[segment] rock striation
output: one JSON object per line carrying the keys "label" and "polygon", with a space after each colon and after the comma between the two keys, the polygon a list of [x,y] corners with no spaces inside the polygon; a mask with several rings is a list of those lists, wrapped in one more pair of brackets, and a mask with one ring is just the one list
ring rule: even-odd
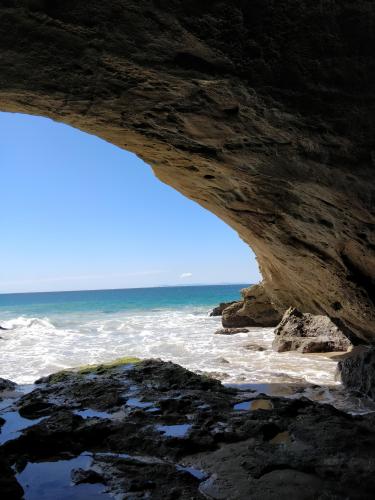
{"label": "rock striation", "polygon": [[276,310],[266,292],[262,283],[240,290],[244,300],[234,303],[222,311],[222,323],[225,328],[252,327],[271,327],[275,326],[280,322],[282,315]]}
{"label": "rock striation", "polygon": [[273,342],[273,348],[278,352],[293,351],[297,351],[305,353],[324,352],[346,351],[353,345],[348,338],[327,316],[317,315],[312,315],[308,313],[302,313],[295,308],[290,307],[285,313],[279,325],[275,330],[275,338]]}
{"label": "rock striation", "polygon": [[198,2],[194,0],[79,0],[0,0],[0,110],[41,115],[69,124],[137,154],[153,168],[158,178],[209,210],[231,226],[256,253],[267,293],[279,311],[284,312],[291,304],[311,314],[325,314],[343,321],[358,337],[366,341],[375,340],[375,215],[374,211],[375,45],[375,3],[370,0],[336,0],[312,2],[308,0],[229,0]]}

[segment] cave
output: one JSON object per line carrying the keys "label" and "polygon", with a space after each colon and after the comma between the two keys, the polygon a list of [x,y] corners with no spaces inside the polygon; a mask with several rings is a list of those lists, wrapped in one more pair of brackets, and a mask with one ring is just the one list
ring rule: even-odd
{"label": "cave", "polygon": [[[255,252],[263,278],[263,290],[280,313],[292,306],[306,313],[326,315],[348,331],[357,344],[373,344],[375,336],[375,232],[374,145],[375,105],[375,6],[371,0],[231,0],[211,0],[199,3],[195,0],[78,0],[0,0],[0,110],[48,117],[94,135],[135,154],[151,166],[159,179],[209,210],[233,228]],[[271,424],[264,415],[247,423],[241,420],[235,439],[219,429],[217,439],[240,441],[235,453],[238,461],[251,476],[256,498],[317,498],[324,487],[335,490],[329,474],[338,474],[340,485],[337,498],[371,498],[373,461],[371,421],[344,417],[327,408],[311,406],[307,402],[277,403]],[[286,462],[286,455],[278,450],[270,462],[255,463],[245,453],[253,441],[243,441],[243,435],[255,440],[262,436],[262,446],[287,446],[291,434],[304,441],[313,458]],[[210,389],[218,406],[226,409],[234,402],[217,388],[194,380],[200,390]],[[338,442],[351,439],[355,432],[354,444],[344,464],[339,458]],[[150,377],[150,370],[165,370],[149,363],[132,369],[133,379]],[[68,436],[75,451],[84,451],[73,443],[77,429],[74,417],[64,414],[60,418],[75,431]],[[229,445],[215,451],[214,460],[225,461],[232,452]],[[184,482],[182,498],[202,498],[191,496],[190,485]],[[332,457],[332,466],[320,470],[322,457]],[[190,452],[205,448],[197,435]],[[171,377],[185,378],[177,369],[169,367]],[[211,498],[245,498],[241,496],[222,497],[211,488]],[[159,464],[161,472],[170,473],[166,463]],[[31,413],[44,416],[45,407]],[[315,442],[322,455],[313,455]],[[282,485],[280,496],[276,497],[277,485]],[[364,369],[372,364],[365,356]],[[217,474],[228,473],[221,465]],[[215,445],[207,441],[205,451]],[[26,444],[36,438],[31,433]],[[267,480],[274,485],[268,492]],[[324,422],[319,432],[317,422]],[[17,453],[10,445],[9,453]]]}
{"label": "cave", "polygon": [[374,71],[374,9],[371,1],[342,2],[274,1],[210,1],[202,5],[194,1],[138,1],[86,2],[35,0],[2,0],[0,15],[1,45],[0,110],[47,116],[98,136],[132,152],[151,165],[159,179],[202,205],[232,226],[257,255],[267,293],[280,311],[292,305],[308,312],[326,314],[343,322],[360,340],[373,340],[375,312],[373,298],[375,256],[373,183]]}

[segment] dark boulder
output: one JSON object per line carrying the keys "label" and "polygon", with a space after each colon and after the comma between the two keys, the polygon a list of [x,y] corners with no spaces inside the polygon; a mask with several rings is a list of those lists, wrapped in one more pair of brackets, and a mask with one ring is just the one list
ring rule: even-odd
{"label": "dark boulder", "polygon": [[216,331],[215,330],[215,334],[220,335],[232,335],[240,333],[247,333],[249,330],[246,328],[224,328]]}
{"label": "dark boulder", "polygon": [[234,301],[230,301],[232,302],[223,302],[214,308],[210,314],[211,317],[221,316],[224,309],[225,309],[236,302]]}
{"label": "dark boulder", "polygon": [[244,345],[243,348],[250,351],[256,351],[261,352],[266,350],[266,348],[258,344],[254,343],[248,343]]}
{"label": "dark boulder", "polygon": [[13,471],[11,467],[7,464],[5,460],[0,457],[0,494],[2,499],[7,500],[19,500],[24,498],[24,493],[22,488],[19,484],[16,479]]}
{"label": "dark boulder", "polygon": [[375,346],[357,346],[346,358],[338,362],[338,373],[340,376],[343,384],[349,389],[360,393],[373,399],[375,399]]}
{"label": "dark boulder", "polygon": [[7,379],[0,378],[0,391],[11,391],[15,389],[17,384]]}
{"label": "dark boulder", "polygon": [[273,342],[273,349],[279,352],[292,351],[297,351],[305,353],[324,352],[346,351],[353,345],[347,337],[332,321],[329,317],[321,315],[314,315],[307,313],[303,313],[296,309],[291,307],[285,313],[282,320],[275,330],[275,338]]}

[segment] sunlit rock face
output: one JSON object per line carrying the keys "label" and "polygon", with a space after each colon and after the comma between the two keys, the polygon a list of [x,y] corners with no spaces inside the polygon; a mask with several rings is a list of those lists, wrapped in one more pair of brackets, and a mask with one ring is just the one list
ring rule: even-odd
{"label": "sunlit rock face", "polygon": [[228,328],[248,326],[267,327],[272,327],[277,325],[282,318],[282,314],[276,310],[264,288],[262,283],[241,290],[242,300],[234,303],[225,308],[222,312],[222,323],[224,327]]}
{"label": "sunlit rock face", "polygon": [[375,3],[371,1],[339,0],[312,2],[308,0],[259,0],[203,1],[189,0],[69,0],[0,0],[0,109],[43,115],[76,126],[135,153],[151,165],[159,178],[225,220],[255,251],[271,301],[282,311],[292,305],[307,313],[327,314],[345,323],[363,340],[375,339],[375,286],[374,145],[375,95],[374,32]]}
{"label": "sunlit rock face", "polygon": [[305,353],[346,351],[353,346],[350,340],[327,316],[316,315],[312,315],[308,313],[302,313],[291,306],[285,313],[279,325],[275,330],[275,338],[273,343],[273,347],[277,352],[296,351]]}

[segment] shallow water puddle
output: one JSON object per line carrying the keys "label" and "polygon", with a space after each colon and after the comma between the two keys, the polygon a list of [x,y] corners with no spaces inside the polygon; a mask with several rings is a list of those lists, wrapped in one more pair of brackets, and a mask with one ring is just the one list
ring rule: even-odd
{"label": "shallow water puddle", "polygon": [[111,457],[119,458],[123,459],[130,460],[146,464],[165,464],[166,462],[159,458],[150,456],[132,455],[125,453],[118,453],[104,452],[99,453],[95,453],[94,456],[95,460],[100,460],[100,458]]}
{"label": "shallow water puddle", "polygon": [[260,410],[269,410],[273,409],[273,405],[271,401],[269,400],[263,399],[260,399],[256,400],[246,401],[239,403],[235,404],[232,408],[237,411]]}
{"label": "shallow water puddle", "polygon": [[90,418],[111,419],[113,418],[114,414],[111,414],[107,412],[103,412],[90,409],[87,409],[83,410],[78,410],[74,411],[74,414],[80,416],[85,419]]}
{"label": "shallow water puddle", "polygon": [[134,408],[155,408],[156,411],[158,409],[155,407],[155,403],[151,402],[144,402],[137,398],[129,398],[126,403],[126,405],[131,407]]}
{"label": "shallow water puddle", "polygon": [[177,465],[176,468],[179,471],[188,473],[196,478],[200,481],[202,481],[207,478],[207,474],[201,470],[188,466]]}
{"label": "shallow water puddle", "polygon": [[8,441],[18,438],[21,434],[21,430],[22,431],[41,422],[48,417],[41,417],[41,418],[32,420],[21,417],[17,410],[0,414],[0,417],[4,419],[5,423],[0,427],[0,445],[2,445]]}
{"label": "shallow water puddle", "polygon": [[174,437],[181,438],[185,437],[191,428],[193,426],[190,424],[179,424],[175,425],[157,425],[156,428],[159,432],[163,433],[166,437]]}
{"label": "shallow water puddle", "polygon": [[74,469],[82,468],[86,470],[91,466],[92,460],[92,456],[83,454],[73,459],[48,462],[33,463],[29,462],[24,470],[16,475],[17,480],[23,488],[25,493],[24,496],[25,500],[96,500],[102,500],[106,498],[112,498],[109,494],[105,493],[103,484],[88,484],[84,483],[77,485],[72,484],[71,474]]}
{"label": "shallow water puddle", "polygon": [[11,406],[15,401],[15,399],[12,399],[8,398],[6,399],[2,399],[4,400],[0,401],[0,411],[1,411]]}
{"label": "shallow water puddle", "polygon": [[239,411],[246,411],[251,409],[252,401],[247,401],[239,403],[238,403],[233,406],[233,409]]}

